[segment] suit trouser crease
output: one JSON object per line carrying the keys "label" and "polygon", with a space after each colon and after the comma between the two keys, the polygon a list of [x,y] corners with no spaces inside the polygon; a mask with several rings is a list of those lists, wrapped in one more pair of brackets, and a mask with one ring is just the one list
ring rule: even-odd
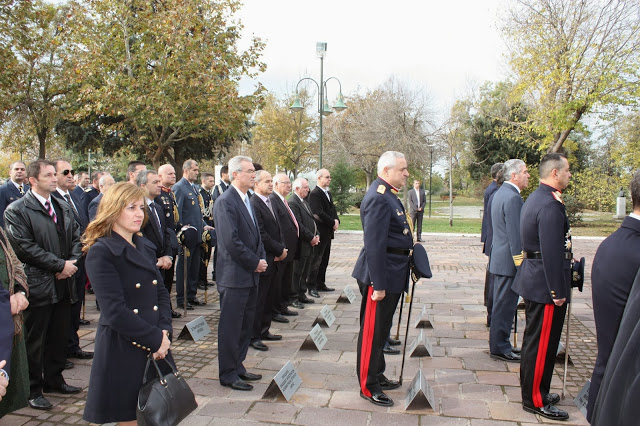
{"label": "suit trouser crease", "polygon": [[413,228],[416,232],[416,235],[417,239],[421,239],[422,230],[424,214],[424,210],[420,212],[414,212],[413,217]]}
{"label": "suit trouser crease", "polygon": [[385,372],[386,364],[384,358],[383,348],[388,336],[390,327],[400,295],[387,292],[385,298],[378,302],[371,300],[373,287],[359,283],[362,296],[360,323],[361,327],[358,338],[357,359],[357,372],[361,390],[365,396],[370,397],[372,393],[381,392],[380,377]]}
{"label": "suit trouser crease", "polygon": [[[197,291],[197,286],[199,275],[199,271],[201,260],[201,245],[199,244],[193,249],[191,249],[187,260],[187,302],[196,299]],[[178,307],[182,307],[184,299],[184,256],[182,251],[182,247],[176,263],[176,300]]]}
{"label": "suit trouser crease", "polygon": [[220,296],[220,318],[218,326],[219,377],[221,384],[230,384],[239,380],[239,376],[247,373],[243,363],[246,357],[253,329],[254,320],[258,290],[257,286],[246,288],[238,288],[217,286]]}
{"label": "suit trouser crease", "polygon": [[494,278],[493,283],[493,299],[491,315],[490,340],[490,352],[493,354],[506,354],[512,351],[513,348],[510,342],[511,330],[517,310],[518,300],[518,294],[511,289],[514,279],[514,277],[492,274]]}
{"label": "suit trouser crease", "polygon": [[321,239],[319,244],[315,248],[311,262],[309,274],[307,281],[307,288],[316,290],[325,285],[326,271],[330,255],[331,245],[331,241],[330,237],[325,239]]}
{"label": "suit trouser crease", "polygon": [[557,350],[560,341],[567,305],[557,306],[553,304],[544,304],[525,300],[526,325],[523,338],[521,357],[521,388],[523,405],[530,407],[542,407],[550,389]]}
{"label": "suit trouser crease", "polygon": [[292,291],[293,293],[293,285],[294,263],[293,261],[282,261],[278,266],[277,277],[276,279],[277,283],[272,306],[274,313],[282,313],[288,308]]}
{"label": "suit trouser crease", "polygon": [[[272,287],[277,276],[277,270],[275,270],[268,275],[261,274],[259,280],[255,315],[251,339],[252,341],[259,340],[268,334],[272,319],[273,313],[269,296]],[[272,267],[277,267],[277,264]]]}
{"label": "suit trouser crease", "polygon": [[62,374],[66,360],[66,356],[70,318],[70,302],[67,297],[56,303],[38,307],[29,307],[24,312],[24,326],[29,369],[30,391],[31,397],[38,396],[42,391],[43,385],[56,387],[65,382]]}
{"label": "suit trouser crease", "polygon": [[294,290],[297,294],[299,299],[307,293],[307,280],[311,266],[311,262],[313,258],[313,250],[312,250],[305,254],[301,254],[300,259],[296,260],[294,266],[294,275],[293,282]]}

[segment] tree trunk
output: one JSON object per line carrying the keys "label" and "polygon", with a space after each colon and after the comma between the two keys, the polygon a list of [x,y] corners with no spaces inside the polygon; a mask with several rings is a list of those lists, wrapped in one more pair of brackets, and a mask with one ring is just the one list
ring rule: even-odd
{"label": "tree trunk", "polygon": [[46,147],[47,131],[42,129],[37,131],[37,135],[39,143],[39,159],[45,159],[46,155]]}

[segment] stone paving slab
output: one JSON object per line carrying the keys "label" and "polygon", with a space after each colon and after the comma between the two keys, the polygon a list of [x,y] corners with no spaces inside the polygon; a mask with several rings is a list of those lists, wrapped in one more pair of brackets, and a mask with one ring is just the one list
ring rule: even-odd
{"label": "stone paving slab", "polygon": [[[374,406],[360,397],[355,371],[360,295],[354,304],[336,302],[346,285],[358,289],[350,275],[362,242],[362,233],[338,232],[332,246],[332,254],[327,274],[328,286],[337,288],[335,292],[322,294],[315,304],[309,305],[287,324],[274,324],[271,331],[285,336],[281,342],[266,342],[270,351],[262,352],[250,348],[245,365],[250,370],[264,375],[251,392],[234,391],[219,384],[217,358],[217,326],[219,315],[218,295],[214,287],[207,292],[208,305],[198,307],[185,318],[174,321],[174,335],[178,335],[185,323],[203,315],[213,332],[200,341],[175,340],[172,349],[177,365],[196,395],[200,407],[181,424],[187,425],[284,424],[308,425],[329,424],[372,425],[434,425],[471,426],[534,425],[553,422],[522,410],[519,383],[519,365],[490,359],[488,349],[488,330],[485,325],[485,309],[482,305],[486,258],[482,253],[478,235],[424,234],[434,277],[430,280],[422,280],[416,285],[410,325],[408,329],[408,345],[419,333],[414,324],[424,305],[434,326],[423,331],[433,344],[433,357],[406,357],[403,387],[388,393],[397,404],[390,408]],[[574,362],[567,371],[567,398],[559,404],[570,413],[570,421],[562,424],[583,425],[587,422],[571,401],[590,376],[597,355],[591,298],[590,265],[601,238],[573,238],[576,257],[587,257],[585,293],[574,292],[571,323],[571,356]],[[55,406],[52,411],[42,412],[26,408],[0,419],[1,426],[87,424],[81,420],[92,361],[74,360],[76,367],[63,373],[69,383],[85,388],[81,394],[68,397],[51,394],[47,396]],[[304,382],[288,403],[283,398],[266,400],[262,397],[269,383],[287,361],[292,363]],[[411,381],[420,369],[433,389],[436,401],[433,408],[405,410],[404,399]],[[322,328],[329,340],[323,350],[299,350],[324,304],[329,305],[337,319],[333,326]],[[93,296],[87,297],[86,316],[92,323],[81,328],[80,335],[83,349],[92,351],[98,314]],[[387,356],[387,377],[398,378],[402,356]],[[552,384],[553,391],[561,393],[563,364],[558,362]],[[404,341],[409,304],[405,303],[400,338]],[[519,311],[518,340],[522,338],[525,312]],[[395,334],[398,317],[396,312],[393,330]]]}

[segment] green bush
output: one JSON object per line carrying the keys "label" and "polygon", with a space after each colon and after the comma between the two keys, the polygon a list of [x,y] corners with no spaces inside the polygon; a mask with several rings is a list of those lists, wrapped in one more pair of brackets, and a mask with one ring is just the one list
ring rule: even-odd
{"label": "green bush", "polygon": [[331,193],[338,213],[343,214],[347,212],[349,208],[354,203],[352,189],[355,185],[356,179],[356,170],[347,164],[345,160],[339,160],[331,170],[331,176],[332,180],[330,186]]}
{"label": "green bush", "polygon": [[584,204],[576,197],[570,194],[564,194],[562,196],[565,206],[570,225],[574,225],[582,222],[582,212],[584,208]]}

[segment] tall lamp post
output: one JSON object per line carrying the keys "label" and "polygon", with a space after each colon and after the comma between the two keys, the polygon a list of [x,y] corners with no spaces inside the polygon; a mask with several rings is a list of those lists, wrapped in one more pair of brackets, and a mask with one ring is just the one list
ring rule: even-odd
{"label": "tall lamp post", "polygon": [[431,216],[432,196],[432,176],[433,156],[433,150],[434,144],[429,144],[430,154],[430,164],[429,185],[429,219]]}
{"label": "tall lamp post", "polygon": [[[335,77],[331,77],[325,80],[323,76],[323,61],[326,54],[327,42],[316,42],[316,51],[317,55],[320,59],[320,83],[313,79],[308,77],[303,78],[299,80],[296,86],[296,94],[293,103],[290,108],[293,112],[299,112],[304,109],[298,94],[298,88],[301,82],[308,80],[313,81],[316,85],[318,89],[319,134],[319,170],[322,166],[323,128],[323,117],[332,114],[334,109],[338,112],[345,110],[348,107],[345,105],[341,89],[341,82]],[[333,109],[329,106],[328,99],[326,92],[326,83],[334,78],[339,83],[339,93],[335,103]]]}

